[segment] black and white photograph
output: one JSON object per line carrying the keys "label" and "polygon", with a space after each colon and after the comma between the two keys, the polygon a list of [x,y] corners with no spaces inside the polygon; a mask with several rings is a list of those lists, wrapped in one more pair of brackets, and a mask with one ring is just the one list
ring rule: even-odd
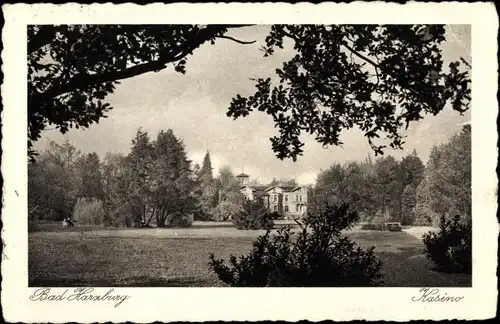
{"label": "black and white photograph", "polygon": [[27,282],[31,302],[109,300],[123,308],[131,307],[134,297],[120,299],[131,288],[193,288],[367,288],[413,288],[406,298],[415,304],[435,302],[459,306],[465,295],[449,288],[474,288],[476,271],[474,230],[486,215],[473,213],[472,133],[481,127],[471,111],[499,108],[473,105],[472,74],[482,58],[472,56],[472,23],[302,23],[170,23],[146,22],[140,23],[26,23],[27,105],[27,141],[17,141],[25,146],[27,215],[22,215],[27,235]]}

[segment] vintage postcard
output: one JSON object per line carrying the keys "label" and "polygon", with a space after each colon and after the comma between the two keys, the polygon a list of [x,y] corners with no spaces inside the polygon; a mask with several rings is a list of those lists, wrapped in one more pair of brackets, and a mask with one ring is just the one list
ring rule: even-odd
{"label": "vintage postcard", "polygon": [[2,6],[4,17],[2,62],[2,149],[3,203],[2,308],[7,322],[105,322],[303,320],[352,320],[483,319],[495,317],[497,301],[497,139],[497,14],[492,3],[411,3],[403,5],[359,2],[348,4],[164,4],[140,5],[19,4]]}

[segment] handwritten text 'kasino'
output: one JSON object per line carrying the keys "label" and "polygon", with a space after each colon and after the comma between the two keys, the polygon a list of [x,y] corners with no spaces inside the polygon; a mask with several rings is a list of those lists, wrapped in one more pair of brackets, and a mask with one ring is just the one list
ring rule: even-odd
{"label": "handwritten text 'kasino'", "polygon": [[100,302],[104,301],[115,302],[117,303],[113,307],[117,307],[131,296],[125,295],[113,294],[114,289],[109,289],[105,294],[100,294],[92,293],[94,290],[94,288],[75,288],[73,292],[69,292],[67,288],[61,293],[51,293],[51,288],[41,288],[34,291],[34,293],[28,298],[32,301],[63,301],[88,302]]}
{"label": "handwritten text 'kasino'", "polygon": [[440,303],[453,302],[457,302],[461,301],[464,297],[465,296],[449,296],[446,292],[444,293],[440,293],[439,289],[436,288],[432,289],[427,288],[423,288],[419,290],[420,295],[412,297],[412,301],[417,302],[436,302]]}

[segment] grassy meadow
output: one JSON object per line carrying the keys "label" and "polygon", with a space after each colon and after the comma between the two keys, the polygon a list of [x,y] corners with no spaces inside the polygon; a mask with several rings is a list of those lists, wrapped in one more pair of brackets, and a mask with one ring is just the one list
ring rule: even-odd
{"label": "grassy meadow", "polygon": [[[220,287],[225,285],[208,269],[209,253],[213,253],[218,257],[228,258],[232,254],[239,255],[248,253],[252,241],[264,231],[239,231],[229,224],[211,223],[195,223],[194,227],[183,229],[102,229],[79,227],[64,229],[58,224],[42,224],[37,230],[29,233],[29,287],[119,286],[138,287],[150,286],[155,287]],[[375,246],[375,251],[379,259],[383,262],[384,287],[471,287],[471,275],[455,274],[444,274],[433,271],[433,264],[423,256],[423,244],[419,238],[426,229],[410,228],[400,232],[362,231],[356,228],[345,233],[363,247]]]}

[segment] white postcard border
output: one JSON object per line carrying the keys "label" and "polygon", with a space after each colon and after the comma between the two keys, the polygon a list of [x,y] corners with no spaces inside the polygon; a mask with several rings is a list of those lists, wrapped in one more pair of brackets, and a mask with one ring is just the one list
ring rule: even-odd
{"label": "white postcard border", "polygon": [[[2,219],[3,223],[2,236],[4,243],[2,266],[2,306],[6,321],[39,322],[64,322],[125,321],[140,322],[163,321],[255,320],[350,320],[354,319],[406,321],[412,319],[481,319],[495,316],[497,288],[496,268],[498,225],[496,217],[496,189],[498,184],[495,171],[497,160],[497,138],[496,121],[498,106],[496,98],[498,65],[496,56],[498,20],[493,4],[482,3],[412,3],[404,5],[382,3],[320,4],[233,4],[156,4],[143,6],[131,4],[115,5],[46,4],[28,5],[3,5],[5,23],[2,35],[4,49],[2,53],[4,80],[2,87],[3,112],[2,169],[4,184]],[[442,288],[448,295],[465,296],[459,303],[421,303],[411,301],[412,297],[419,295],[418,288],[282,288],[252,289],[246,288],[116,288],[115,293],[131,295],[121,306],[114,308],[113,303],[57,302],[33,302],[28,299],[35,289],[28,288],[27,199],[27,144],[26,24],[74,24],[79,23],[204,23],[338,23],[405,23],[472,24],[472,93],[473,101],[472,120],[474,125],[472,134],[473,222],[473,288]],[[98,292],[105,293],[108,289],[102,288]]]}

